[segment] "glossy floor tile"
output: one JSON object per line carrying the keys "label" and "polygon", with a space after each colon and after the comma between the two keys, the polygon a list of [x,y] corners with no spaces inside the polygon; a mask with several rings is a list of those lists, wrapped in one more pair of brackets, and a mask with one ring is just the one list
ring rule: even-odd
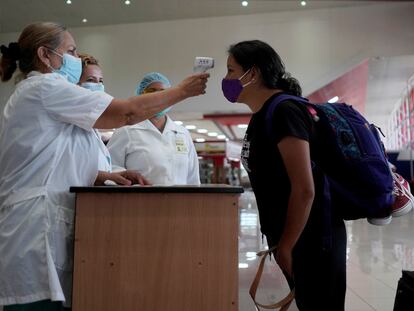
{"label": "glossy floor tile", "polygon": [[[401,275],[401,270],[414,270],[414,212],[392,220],[391,224],[382,227],[370,225],[366,220],[347,221],[346,225],[348,238],[347,251],[347,280],[346,311],[392,311],[398,281]],[[262,242],[256,203],[252,191],[247,191],[240,197],[240,224],[239,247],[239,311],[250,311],[255,309],[248,292],[251,282],[255,275],[258,264],[258,260],[255,253],[266,247],[266,241]],[[288,294],[289,290],[282,274],[273,261],[267,261],[258,293],[257,298],[260,302],[267,304],[272,303]],[[290,311],[297,310],[296,305],[292,304]],[[413,311],[414,309],[414,296],[413,298]]]}

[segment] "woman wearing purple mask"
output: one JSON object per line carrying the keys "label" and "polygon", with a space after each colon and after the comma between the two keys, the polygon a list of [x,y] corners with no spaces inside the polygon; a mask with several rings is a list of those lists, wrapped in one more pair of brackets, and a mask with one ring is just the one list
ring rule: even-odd
{"label": "woman wearing purple mask", "polygon": [[[242,152],[242,162],[248,173],[258,206],[262,233],[265,235],[270,248],[278,246],[273,253],[291,288],[295,287],[296,303],[300,310],[344,310],[346,285],[346,233],[343,220],[338,215],[330,214],[327,221],[324,207],[327,203],[324,199],[324,175],[311,163],[311,158],[321,156],[321,149],[317,148],[319,133],[307,108],[291,99],[283,100],[271,112],[270,105],[278,96],[289,95],[301,96],[300,84],[286,72],[282,60],[272,47],[260,40],[240,42],[230,47],[227,63],[228,72],[222,82],[223,95],[231,102],[245,103],[253,113],[244,140]],[[315,286],[315,279],[323,286]],[[319,299],[322,292],[324,299]]]}

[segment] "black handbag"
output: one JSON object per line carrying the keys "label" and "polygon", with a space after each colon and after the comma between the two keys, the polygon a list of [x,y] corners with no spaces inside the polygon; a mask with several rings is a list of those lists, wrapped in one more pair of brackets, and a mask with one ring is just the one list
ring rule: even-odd
{"label": "black handbag", "polygon": [[402,270],[402,277],[399,279],[398,284],[393,311],[410,311],[414,310],[414,271],[406,271]]}

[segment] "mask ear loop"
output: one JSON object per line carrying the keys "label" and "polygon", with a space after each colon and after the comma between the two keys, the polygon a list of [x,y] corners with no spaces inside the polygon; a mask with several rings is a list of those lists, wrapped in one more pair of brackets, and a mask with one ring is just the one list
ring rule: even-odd
{"label": "mask ear loop", "polygon": [[240,78],[238,78],[239,81],[245,77],[251,70],[253,68],[248,69]]}
{"label": "mask ear loop", "polygon": [[[56,55],[57,55],[62,58],[62,63],[61,67],[63,65],[63,61],[64,57],[54,50],[48,47],[44,46],[46,49],[50,51]],[[54,68],[49,64],[46,64],[47,67],[49,67],[47,68],[51,70],[51,72],[56,72],[54,71],[59,70]]]}
{"label": "mask ear loop", "polygon": [[[240,81],[242,79],[250,72],[253,67],[252,67],[246,71],[238,80]],[[243,85],[242,83],[242,86],[243,88],[249,85],[254,81],[256,80],[253,77],[250,81]]]}

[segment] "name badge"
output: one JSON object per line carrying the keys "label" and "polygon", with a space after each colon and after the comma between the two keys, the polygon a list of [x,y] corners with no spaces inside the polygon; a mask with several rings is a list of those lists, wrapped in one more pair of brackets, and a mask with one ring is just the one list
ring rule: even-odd
{"label": "name badge", "polygon": [[182,139],[176,139],[175,142],[176,147],[176,151],[179,153],[188,153],[188,149],[186,145],[184,140]]}

